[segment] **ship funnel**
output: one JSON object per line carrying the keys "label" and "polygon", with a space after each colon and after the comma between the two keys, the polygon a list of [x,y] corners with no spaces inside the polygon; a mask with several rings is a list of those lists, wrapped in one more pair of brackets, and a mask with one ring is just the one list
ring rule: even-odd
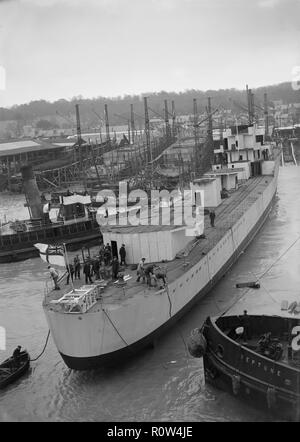
{"label": "ship funnel", "polygon": [[23,187],[27,203],[29,208],[30,214],[32,219],[38,219],[43,218],[43,207],[39,190],[37,184],[35,176],[31,165],[26,165],[21,168],[22,179],[23,181]]}

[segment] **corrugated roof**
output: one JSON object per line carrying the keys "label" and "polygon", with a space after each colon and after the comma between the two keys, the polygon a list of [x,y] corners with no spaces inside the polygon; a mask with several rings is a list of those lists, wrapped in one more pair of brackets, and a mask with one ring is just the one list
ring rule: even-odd
{"label": "corrugated roof", "polygon": [[184,228],[184,226],[164,225],[154,226],[148,225],[150,226],[144,226],[140,225],[138,226],[109,226],[101,227],[102,234],[103,233],[105,233],[112,232],[116,234],[132,234],[151,233],[156,232],[171,231]]}
{"label": "corrugated roof", "polygon": [[37,151],[43,151],[53,149],[58,149],[62,146],[57,146],[52,144],[39,141],[27,140],[22,141],[16,141],[5,143],[0,143],[0,157],[10,156],[15,155],[22,153],[27,153]]}
{"label": "corrugated roof", "polygon": [[207,172],[208,173],[204,175],[220,175],[237,174],[238,172],[242,172],[246,170],[242,168],[232,168],[234,169],[228,168],[223,168],[218,170]]}

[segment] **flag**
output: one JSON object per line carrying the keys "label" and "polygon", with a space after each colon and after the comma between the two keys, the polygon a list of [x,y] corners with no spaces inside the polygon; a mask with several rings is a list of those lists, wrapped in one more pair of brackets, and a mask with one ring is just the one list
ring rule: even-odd
{"label": "flag", "polygon": [[66,266],[65,255],[64,247],[63,245],[59,245],[55,246],[54,245],[42,244],[38,243],[38,244],[33,245],[39,250],[41,259],[49,264],[64,267]]}

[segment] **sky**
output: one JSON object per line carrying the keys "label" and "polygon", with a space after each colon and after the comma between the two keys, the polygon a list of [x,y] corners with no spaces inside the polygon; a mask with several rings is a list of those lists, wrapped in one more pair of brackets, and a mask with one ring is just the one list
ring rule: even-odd
{"label": "sky", "polygon": [[101,96],[110,97],[128,94],[139,94],[163,90],[170,91],[183,91],[187,89],[201,89],[244,88],[246,84],[253,88],[292,80],[292,70],[300,64],[300,0],[0,0],[0,108],[39,99],[52,101],[62,98],[69,99],[80,95],[86,98]]}

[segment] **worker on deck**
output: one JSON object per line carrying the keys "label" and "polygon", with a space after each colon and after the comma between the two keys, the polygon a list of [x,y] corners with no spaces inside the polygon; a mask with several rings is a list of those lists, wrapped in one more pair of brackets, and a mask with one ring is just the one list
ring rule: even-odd
{"label": "worker on deck", "polygon": [[98,257],[94,257],[92,264],[93,275],[95,275],[96,279],[99,280],[100,278],[100,262]]}
{"label": "worker on deck", "polygon": [[107,245],[105,247],[104,253],[104,257],[105,265],[110,265],[112,258],[112,252],[111,247],[108,242]]}
{"label": "worker on deck", "polygon": [[117,278],[118,280],[119,266],[119,262],[117,257],[115,257],[113,258],[112,267],[112,278],[116,280]]}
{"label": "worker on deck", "polygon": [[210,211],[210,217],[211,227],[215,227],[215,221],[216,215],[214,211]]}
{"label": "worker on deck", "polygon": [[138,279],[137,277],[137,282],[139,282],[142,276],[143,280],[143,284],[145,281],[145,271],[144,266],[146,259],[144,258],[142,258],[138,266],[137,271]]}
{"label": "worker on deck", "polygon": [[122,246],[119,251],[120,257],[120,263],[122,267],[122,265],[126,266],[126,253],[125,244],[122,244]]}
{"label": "worker on deck", "polygon": [[68,264],[66,268],[68,273],[67,278],[66,285],[69,285],[70,280],[70,276],[73,283],[74,277],[75,270],[73,265],[72,264]]}
{"label": "worker on deck", "polygon": [[[157,269],[155,273],[155,275],[158,281],[162,281],[162,283],[160,283],[160,289],[164,288],[166,285],[166,275],[165,271],[164,271],[159,267],[157,267]],[[163,286],[162,284],[163,282]]]}
{"label": "worker on deck", "polygon": [[56,290],[60,290],[60,288],[58,282],[59,275],[57,271],[52,267],[49,264],[48,268],[50,275],[50,276],[53,280],[55,288],[54,286],[55,291]]}
{"label": "worker on deck", "polygon": [[81,267],[79,255],[76,255],[75,259],[74,257],[74,265],[75,275],[75,279],[79,279],[80,281],[80,273]]}
{"label": "worker on deck", "polygon": [[92,284],[93,282],[91,275],[91,262],[89,258],[85,263],[84,266],[83,272],[85,275],[85,283],[88,284]]}
{"label": "worker on deck", "polygon": [[150,288],[152,286],[151,281],[152,278],[156,280],[154,281],[157,281],[157,279],[155,275],[154,270],[156,267],[155,265],[151,264],[145,268],[145,275],[147,279],[147,284]]}

